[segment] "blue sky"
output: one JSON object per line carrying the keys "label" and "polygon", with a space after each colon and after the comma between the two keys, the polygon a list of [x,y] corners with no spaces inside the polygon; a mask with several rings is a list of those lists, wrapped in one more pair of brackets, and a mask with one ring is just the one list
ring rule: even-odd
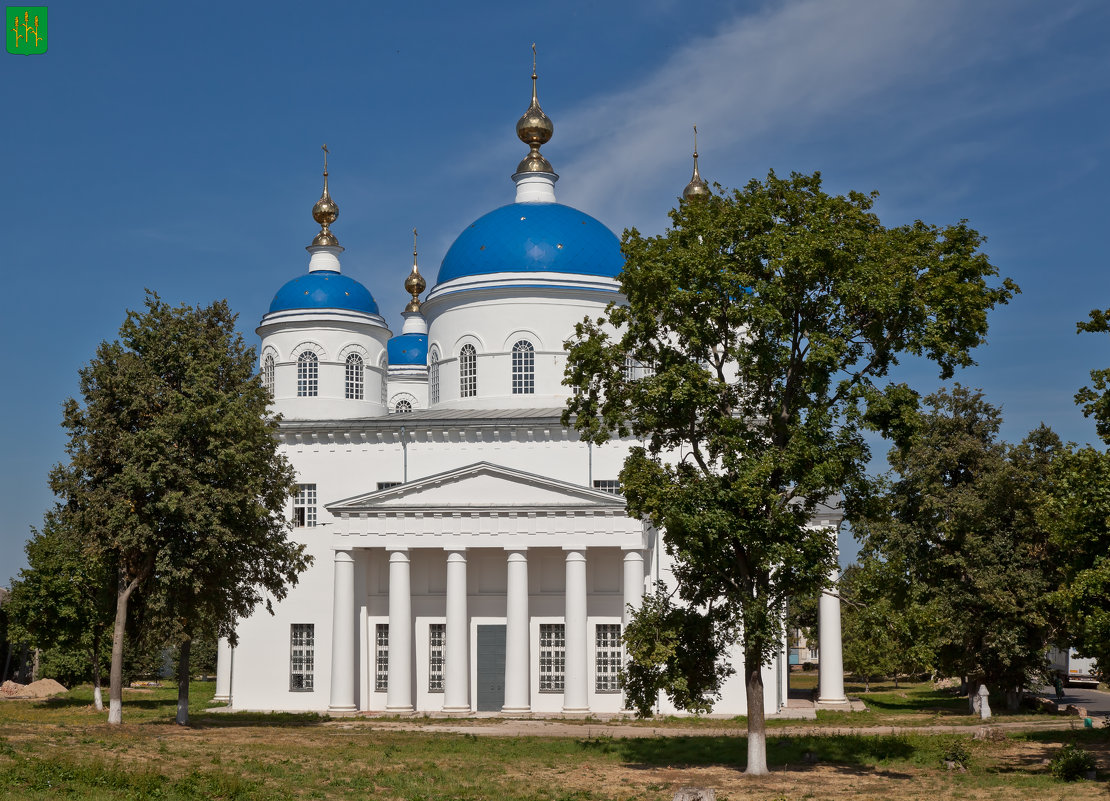
{"label": "blue sky", "polygon": [[[940,225],[966,218],[989,238],[984,251],[1024,292],[992,316],[989,344],[958,378],[1004,408],[1006,438],[1017,440],[1043,420],[1068,440],[1093,441],[1095,432],[1071,402],[1090,369],[1110,365],[1105,339],[1075,335],[1075,323],[1093,307],[1110,307],[1110,276],[1105,264],[1110,113],[1110,6],[1097,0],[979,0],[876,0],[688,3],[644,0],[633,3],[331,3],[51,3],[49,52],[41,57],[0,54],[5,116],[0,135],[0,225],[5,302],[0,327],[10,363],[0,405],[1,582],[25,564],[21,545],[51,502],[46,472],[64,456],[61,408],[100,339],[114,338],[127,308],[140,307],[147,286],[174,304],[228,299],[248,340],[277,288],[306,269],[312,204],[320,194],[320,144],[329,144],[332,194],[342,209],[334,230],[345,248],[343,270],[368,286],[398,332],[414,226],[420,230],[421,263],[431,283],[446,248],[470,221],[514,196],[509,174],[526,151],[512,131],[530,96],[531,42],[539,43],[540,101],[557,128],[544,152],[560,175],[558,198],[596,216],[616,231],[660,232],[690,172],[691,124],[698,123],[702,171],[707,179],[736,187],[768,172],[822,171],[828,191],[879,190],[878,212],[888,226],[920,219]],[[902,373],[925,389],[935,385],[935,371],[909,364]]]}

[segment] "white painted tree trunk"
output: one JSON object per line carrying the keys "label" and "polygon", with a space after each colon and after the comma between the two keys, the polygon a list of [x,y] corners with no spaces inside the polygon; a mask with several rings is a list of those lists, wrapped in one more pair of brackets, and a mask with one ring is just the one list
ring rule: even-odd
{"label": "white painted tree trunk", "polygon": [[747,731],[748,737],[746,774],[756,776],[769,774],[767,763],[765,727],[764,692],[761,668],[758,653],[750,655],[745,648],[745,682],[747,709]]}
{"label": "white painted tree trunk", "polygon": [[93,697],[95,709],[102,712],[104,708],[101,688],[98,682],[94,688]]}

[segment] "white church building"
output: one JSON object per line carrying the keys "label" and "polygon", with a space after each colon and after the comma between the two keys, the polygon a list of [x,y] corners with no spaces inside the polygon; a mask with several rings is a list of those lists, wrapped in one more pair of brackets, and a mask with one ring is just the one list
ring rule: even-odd
{"label": "white church building", "polygon": [[[285,600],[238,623],[238,647],[220,642],[216,694],[237,709],[312,711],[331,713],[565,715],[621,713],[622,631],[647,588],[672,576],[659,532],[627,513],[617,478],[631,440],[593,447],[559,422],[566,400],[564,343],[584,316],[596,317],[621,297],[617,277],[624,265],[618,238],[593,216],[555,201],[556,174],[540,150],[554,128],[538,104],[534,72],[532,102],[515,129],[530,150],[514,172],[514,201],[481,216],[461,232],[443,258],[430,292],[415,260],[404,286],[411,294],[400,335],[393,335],[369,290],[341,272],[341,248],[331,228],[339,212],[328,191],[326,157],[323,194],[312,210],[320,231],[310,244],[308,270],[280,288],[259,325],[261,372],[279,413],[281,449],[295,467],[299,487],[289,512],[293,537],[315,558]],[[839,599],[830,594],[821,600],[822,701],[843,702]],[[788,660],[785,641],[778,657],[764,671],[766,713],[775,714],[786,704]],[[736,671],[713,712],[735,716],[746,712],[739,648],[730,656]],[[709,191],[698,172],[696,148],[693,178],[683,194],[689,199]],[[812,524],[837,531],[840,513],[830,510]],[[675,712],[662,697],[659,712]]]}

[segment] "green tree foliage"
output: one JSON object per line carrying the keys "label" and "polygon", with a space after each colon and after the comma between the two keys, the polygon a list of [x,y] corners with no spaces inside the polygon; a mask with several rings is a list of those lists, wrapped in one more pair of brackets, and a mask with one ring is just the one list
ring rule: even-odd
{"label": "green tree foliage", "polygon": [[[1055,586],[1048,534],[1039,519],[1040,508],[1053,483],[1052,462],[1063,448],[1057,436],[1043,426],[1030,433],[1020,446],[1011,446],[997,438],[1002,416],[981,394],[958,385],[928,396],[918,431],[904,446],[890,451],[892,473],[867,513],[853,523],[869,550],[885,559],[906,578],[910,592],[898,608],[905,610],[911,605],[926,608],[935,628],[932,644],[937,669],[942,675],[968,677],[974,690],[979,682],[1010,692],[1023,686],[1028,674],[1041,666],[1052,634],[1051,620],[1046,614],[1046,598]],[[1011,693],[1009,703],[1016,704],[1017,696]]]}
{"label": "green tree foliage", "polygon": [[[1008,279],[991,287],[996,270],[978,249],[983,238],[964,223],[938,228],[920,222],[887,229],[871,211],[874,195],[831,196],[822,191],[819,173],[781,179],[773,173],[743,189],[684,204],[671,213],[673,227],[660,237],[643,238],[634,228],[623,236],[626,265],[619,279],[627,303],[612,306],[603,319],[583,321],[570,342],[566,382],[576,389],[563,418],[598,445],[615,435],[640,437],[644,446],[632,449],[620,474],[631,514],[643,516],[662,531],[683,603],[698,611],[712,606],[731,632],[742,632],[749,727],[748,773],[766,773],[761,668],[780,647],[785,596],[816,592],[835,563],[834,537],[807,525],[818,505],[859,487],[869,453],[861,432],[866,426],[899,435],[917,398],[909,388],[882,382],[902,354],[924,355],[938,363],[942,377],[973,361],[969,352],[984,339],[988,311],[1018,290]],[[626,373],[626,359],[644,367]]]}
{"label": "green tree foliage", "polygon": [[[1057,461],[1057,481],[1053,496],[1046,505],[1044,523],[1052,532],[1057,549],[1060,571],[1060,587],[1053,599],[1064,624],[1058,643],[1063,646],[1073,645],[1082,655],[1096,658],[1099,671],[1105,676],[1110,676],[1110,454],[1090,446],[1072,450]],[[1110,369],[1091,370],[1092,384],[1079,390],[1074,398],[1086,415],[1095,419],[1097,433],[1104,443],[1110,444]],[[1110,333],[1110,310],[1092,310],[1088,320],[1076,324],[1080,333]]]}
{"label": "green tree foliage", "polygon": [[92,679],[96,709],[102,709],[101,684],[105,659],[111,641],[115,602],[113,566],[98,549],[89,546],[74,528],[65,507],[56,507],[45,515],[42,530],[33,532],[25,547],[28,565],[13,584],[8,607],[14,637],[29,646],[43,650],[42,673],[68,684],[79,679]]}
{"label": "green tree foliage", "polygon": [[[69,399],[65,407],[69,462],[53,469],[50,482],[92,552],[116,565],[110,722],[119,722],[123,640],[130,596],[141,589],[145,625],[180,643],[186,679],[189,644],[196,637],[234,636],[234,620],[249,615],[256,605],[282,598],[307,564],[303,547],[289,542],[282,512],[294,484],[293,470],[277,450],[276,421],[266,415],[269,396],[255,372],[255,356],[234,330],[234,316],[222,300],[205,308],[171,307],[151,292],[143,312],[129,311],[117,341],[101,343],[93,360],[80,372],[81,403]],[[186,720],[188,681],[180,681],[179,722]]]}
{"label": "green tree foliage", "polygon": [[897,566],[862,552],[860,562],[846,569],[839,582],[843,614],[842,632],[844,665],[846,670],[864,679],[867,686],[872,678],[892,676],[897,687],[898,676],[931,671],[933,661],[932,644],[935,638],[933,611]]}

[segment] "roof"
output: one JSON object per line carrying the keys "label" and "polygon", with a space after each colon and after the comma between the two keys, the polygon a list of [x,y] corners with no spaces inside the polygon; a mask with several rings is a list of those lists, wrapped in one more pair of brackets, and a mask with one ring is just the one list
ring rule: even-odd
{"label": "roof", "polygon": [[282,311],[304,309],[343,309],[377,315],[379,311],[376,302],[367,288],[357,281],[336,271],[326,270],[316,270],[297,277],[286,283],[275,295],[269,309],[270,313]]}
{"label": "roof", "polygon": [[401,365],[414,365],[427,366],[428,336],[424,334],[417,334],[411,333],[398,335],[391,338],[387,343],[388,362],[390,366]]}
{"label": "roof", "polygon": [[591,216],[569,206],[555,203],[513,203],[491,211],[463,230],[446,253],[439,270],[438,284],[465,276],[507,272],[572,273],[615,278],[623,268],[624,260],[617,237],[603,224]]}

